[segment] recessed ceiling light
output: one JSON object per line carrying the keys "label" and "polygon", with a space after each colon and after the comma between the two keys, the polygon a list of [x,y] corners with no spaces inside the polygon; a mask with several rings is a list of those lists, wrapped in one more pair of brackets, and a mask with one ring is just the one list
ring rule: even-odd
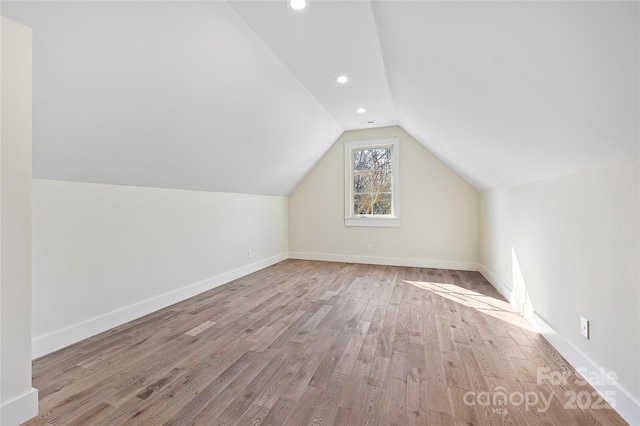
{"label": "recessed ceiling light", "polygon": [[350,78],[345,75],[341,75],[336,78],[336,82],[340,84],[344,84],[348,82]]}
{"label": "recessed ceiling light", "polygon": [[289,0],[289,6],[293,9],[297,11],[300,11],[306,8],[307,4],[307,0]]}
{"label": "recessed ceiling light", "polygon": [[366,112],[366,109],[364,108],[358,108],[356,111],[357,113],[362,114]]}

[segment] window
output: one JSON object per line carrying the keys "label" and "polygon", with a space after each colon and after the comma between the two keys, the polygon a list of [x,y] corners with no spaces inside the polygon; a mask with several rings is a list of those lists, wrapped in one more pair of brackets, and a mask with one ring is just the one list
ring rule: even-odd
{"label": "window", "polygon": [[349,142],[345,142],[345,226],[384,226],[399,227],[399,139],[389,139]]}

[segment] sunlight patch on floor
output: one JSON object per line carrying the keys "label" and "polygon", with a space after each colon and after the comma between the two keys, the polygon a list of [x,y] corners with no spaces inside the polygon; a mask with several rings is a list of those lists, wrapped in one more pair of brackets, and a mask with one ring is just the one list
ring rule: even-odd
{"label": "sunlight patch on floor", "polygon": [[442,297],[473,309],[479,312],[509,323],[516,326],[535,332],[538,332],[525,318],[520,315],[511,304],[505,301],[492,297],[452,284],[427,282],[423,281],[410,281],[406,280],[404,282],[419,288],[429,291]]}

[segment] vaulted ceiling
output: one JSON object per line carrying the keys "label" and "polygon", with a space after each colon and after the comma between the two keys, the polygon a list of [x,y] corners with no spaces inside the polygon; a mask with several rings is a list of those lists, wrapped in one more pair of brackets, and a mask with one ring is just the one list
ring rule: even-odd
{"label": "vaulted ceiling", "polygon": [[[34,176],[45,178],[199,190],[288,195],[343,131],[398,124],[479,190],[518,184],[639,158],[639,60],[639,2],[590,2],[312,1],[302,13],[291,10],[284,0],[272,1],[190,2],[2,2],[1,14],[34,29]],[[339,86],[334,79],[344,73],[351,81]]]}

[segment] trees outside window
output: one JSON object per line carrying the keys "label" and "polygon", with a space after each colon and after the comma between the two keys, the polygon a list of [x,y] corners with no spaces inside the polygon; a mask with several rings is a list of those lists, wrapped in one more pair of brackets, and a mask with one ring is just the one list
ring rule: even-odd
{"label": "trees outside window", "polygon": [[398,168],[399,144],[398,139],[379,140],[352,142],[345,143],[345,226],[399,226],[399,194],[398,188],[399,172]]}

